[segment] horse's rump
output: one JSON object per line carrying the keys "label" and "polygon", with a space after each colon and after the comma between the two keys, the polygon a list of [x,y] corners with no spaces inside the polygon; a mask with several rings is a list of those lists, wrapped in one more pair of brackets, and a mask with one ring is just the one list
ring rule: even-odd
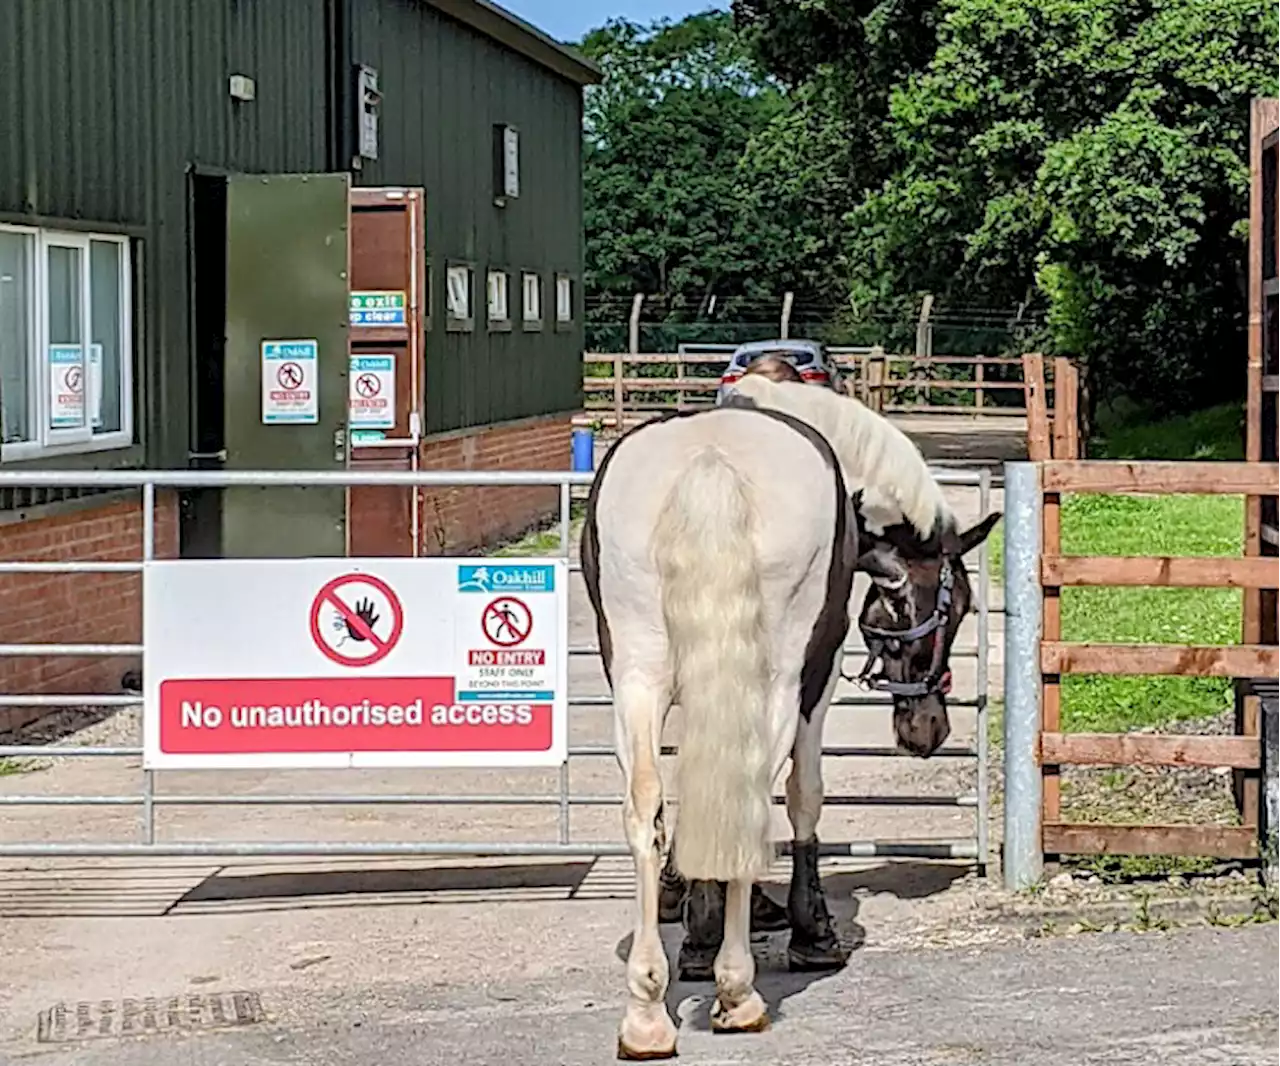
{"label": "horse's rump", "polygon": [[720,410],[648,425],[617,444],[597,476],[584,535],[584,575],[594,604],[615,696],[637,682],[668,691],[682,707],[683,730],[677,767],[681,805],[675,860],[683,873],[696,879],[729,880],[756,877],[770,860],[771,784],[793,742],[802,704],[818,701],[846,632],[856,533],[837,464],[820,437],[781,418],[757,411]]}

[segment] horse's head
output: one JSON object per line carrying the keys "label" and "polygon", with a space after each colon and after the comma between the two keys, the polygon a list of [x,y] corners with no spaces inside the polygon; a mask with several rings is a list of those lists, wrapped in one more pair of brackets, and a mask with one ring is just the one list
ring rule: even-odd
{"label": "horse's head", "polygon": [[894,726],[899,749],[926,758],[939,748],[950,733],[945,697],[950,688],[949,658],[955,636],[972,603],[972,592],[962,557],[983,542],[1001,516],[997,511],[963,533],[950,529],[925,541],[905,524],[891,527],[882,534],[864,533],[858,567],[873,580],[858,621],[868,647],[868,659],[861,678],[870,685],[893,696]]}

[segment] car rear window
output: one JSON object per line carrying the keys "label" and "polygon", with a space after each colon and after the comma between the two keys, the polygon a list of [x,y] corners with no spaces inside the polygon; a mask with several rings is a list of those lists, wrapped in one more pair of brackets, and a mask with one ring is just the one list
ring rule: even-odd
{"label": "car rear window", "polygon": [[806,349],[779,349],[760,352],[756,353],[757,356],[772,355],[785,359],[793,365],[799,367],[811,365],[814,361],[813,353]]}

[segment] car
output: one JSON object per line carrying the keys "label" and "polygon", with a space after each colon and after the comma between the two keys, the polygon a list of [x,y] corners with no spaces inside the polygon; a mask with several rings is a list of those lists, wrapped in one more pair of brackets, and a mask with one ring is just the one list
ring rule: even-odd
{"label": "car", "polygon": [[721,376],[716,398],[718,405],[734,383],[740,379],[755,360],[768,356],[783,360],[795,369],[805,383],[814,384],[841,391],[839,377],[822,344],[815,341],[800,339],[775,339],[750,342],[739,346],[734,352]]}

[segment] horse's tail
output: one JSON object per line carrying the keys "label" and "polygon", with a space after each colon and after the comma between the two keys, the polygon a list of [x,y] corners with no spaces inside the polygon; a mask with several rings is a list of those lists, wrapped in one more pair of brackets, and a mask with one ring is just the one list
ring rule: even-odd
{"label": "horse's tail", "polygon": [[682,731],[677,762],[678,819],[673,844],[677,869],[689,879],[726,881],[759,877],[771,863],[771,748],[768,725],[769,659],[757,554],[753,541],[753,512],[742,480],[719,449],[709,446],[693,458],[661,507],[653,540],[677,697],[682,709]]}

